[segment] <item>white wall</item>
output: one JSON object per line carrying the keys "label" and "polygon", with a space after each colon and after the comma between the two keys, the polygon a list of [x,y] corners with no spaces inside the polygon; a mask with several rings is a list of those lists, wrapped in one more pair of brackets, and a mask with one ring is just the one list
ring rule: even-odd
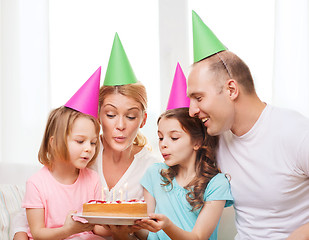
{"label": "white wall", "polygon": [[274,55],[275,59],[274,66],[273,91],[273,98],[274,104],[283,107],[294,109],[309,117],[309,35],[309,1],[305,0],[297,0],[299,1],[288,0],[284,1],[276,0],[276,15],[275,44]]}
{"label": "white wall", "polygon": [[0,161],[13,162],[32,162],[36,160],[42,133],[42,122],[46,122],[46,117],[49,106],[48,36],[48,0],[29,0],[25,1],[11,0],[2,0],[1,3],[1,121],[1,154]]}

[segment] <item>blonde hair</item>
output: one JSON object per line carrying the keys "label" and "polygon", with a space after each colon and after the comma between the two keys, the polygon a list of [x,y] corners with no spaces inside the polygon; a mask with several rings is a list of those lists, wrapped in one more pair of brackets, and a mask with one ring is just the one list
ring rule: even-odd
{"label": "blonde hair", "polygon": [[[122,95],[133,99],[137,102],[141,104],[143,114],[146,111],[147,107],[147,95],[145,86],[142,83],[138,82],[136,83],[123,85],[109,86],[104,86],[104,85],[100,88],[99,101],[99,111],[101,111],[101,107],[103,104],[103,102],[107,95],[114,94],[122,94]],[[139,131],[138,131],[137,135],[134,140],[133,144],[138,146],[143,147],[147,144],[147,140],[145,136]]]}
{"label": "blonde hair", "polygon": [[[53,160],[56,158],[60,159],[64,161],[69,161],[69,157],[67,141],[67,137],[70,133],[72,129],[73,124],[76,119],[80,117],[85,117],[89,119],[93,122],[95,127],[95,131],[97,135],[97,141],[96,146],[95,153],[93,157],[88,164],[88,166],[94,163],[99,151],[99,138],[100,126],[98,120],[93,117],[93,116],[82,113],[66,107],[62,106],[51,111],[48,118],[44,134],[39,151],[38,155],[38,159],[40,163],[46,166],[51,170],[53,166]],[[50,141],[52,137],[53,138],[52,145]]]}

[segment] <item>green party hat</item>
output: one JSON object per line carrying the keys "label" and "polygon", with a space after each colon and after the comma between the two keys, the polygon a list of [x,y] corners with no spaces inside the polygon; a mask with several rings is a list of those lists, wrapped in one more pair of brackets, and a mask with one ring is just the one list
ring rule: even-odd
{"label": "green party hat", "polygon": [[227,49],[219,40],[215,35],[205,24],[197,14],[196,12],[192,10],[193,43],[194,57],[194,62],[197,62],[214,54]]}
{"label": "green party hat", "polygon": [[108,86],[123,85],[135,83],[137,82],[137,79],[135,75],[128,59],[121,42],[117,33],[115,35],[113,44],[111,52],[107,69],[103,85]]}

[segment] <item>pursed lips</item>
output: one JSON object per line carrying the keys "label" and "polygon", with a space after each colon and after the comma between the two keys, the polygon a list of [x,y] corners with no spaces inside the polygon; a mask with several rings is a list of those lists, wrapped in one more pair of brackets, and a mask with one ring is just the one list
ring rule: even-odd
{"label": "pursed lips", "polygon": [[165,159],[169,158],[171,154],[162,154],[163,158]]}
{"label": "pursed lips", "polygon": [[123,142],[126,138],[127,137],[121,136],[115,136],[117,137],[113,137],[116,142]]}
{"label": "pursed lips", "polygon": [[81,157],[82,160],[88,161],[89,159],[89,157]]}

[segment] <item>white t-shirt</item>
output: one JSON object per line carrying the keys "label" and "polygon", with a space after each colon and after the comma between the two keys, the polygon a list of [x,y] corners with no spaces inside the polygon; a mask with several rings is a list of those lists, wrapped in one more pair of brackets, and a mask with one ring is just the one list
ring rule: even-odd
{"label": "white t-shirt", "polygon": [[[128,199],[143,199],[143,189],[140,183],[140,181],[149,166],[156,162],[160,162],[159,158],[154,156],[148,149],[147,147],[143,147],[141,151],[136,154],[133,161],[129,167],[124,174],[117,183],[108,193],[108,198],[113,198],[113,194],[115,193],[115,199],[121,199],[119,191],[120,189],[125,190],[125,185],[127,185],[127,197],[125,192],[123,195],[123,199],[127,198]],[[99,153],[95,163],[90,167],[98,172],[101,179],[102,187],[108,189],[107,184],[105,178],[103,174],[102,157],[103,153],[103,145],[100,140],[100,153]]]}
{"label": "white t-shirt", "polygon": [[236,226],[239,233],[235,239],[248,240],[263,240],[268,239],[277,240],[285,239],[296,229],[309,221],[309,120],[296,112],[267,105],[260,117],[250,131],[239,137],[228,131],[221,135],[217,157],[219,166],[222,172],[230,174],[231,178],[231,190],[235,202],[236,220]]}

